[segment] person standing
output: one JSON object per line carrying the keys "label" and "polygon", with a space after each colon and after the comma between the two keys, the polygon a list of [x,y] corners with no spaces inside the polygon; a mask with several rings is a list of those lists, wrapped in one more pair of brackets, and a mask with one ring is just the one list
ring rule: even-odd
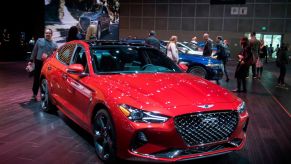
{"label": "person standing", "polygon": [[285,82],[284,78],[285,80],[286,70],[286,65],[288,64],[287,47],[283,42],[281,46],[278,50],[277,55],[278,53],[277,58],[277,65],[280,69],[280,74],[277,81],[277,86],[281,87],[285,87]]}
{"label": "person standing", "polygon": [[113,3],[113,15],[114,19],[113,17],[113,23],[115,23],[119,21],[119,11],[120,5],[119,0],[114,0]]}
{"label": "person standing", "polygon": [[70,28],[68,32],[67,39],[66,37],[66,42],[67,42],[74,40],[80,40],[81,38],[81,34],[80,36],[79,30],[77,26],[74,26],[70,27]]}
{"label": "person standing", "polygon": [[264,44],[264,42],[262,39],[260,42],[260,47],[259,56],[256,62],[256,66],[257,72],[256,72],[258,80],[259,79],[262,77],[263,67],[263,61],[264,59],[267,55],[267,48]]}
{"label": "person standing", "polygon": [[195,48],[193,49],[198,51],[198,43],[197,38],[195,35],[191,40],[189,44],[190,44],[192,48]]}
{"label": "person standing", "polygon": [[272,59],[272,55],[274,51],[273,46],[272,48],[272,44],[270,44],[270,46],[268,48],[268,55],[269,59]]}
{"label": "person standing", "polygon": [[40,85],[40,80],[39,82],[41,70],[43,65],[43,61],[53,53],[57,48],[57,44],[52,40],[52,36],[53,34],[52,29],[49,29],[49,28],[45,30],[45,38],[39,38],[36,43],[34,47],[31,55],[29,65],[32,61],[35,65],[34,74],[33,88],[32,86],[33,95],[31,99],[36,101],[37,100],[37,96]]}
{"label": "person standing", "polygon": [[229,46],[229,41],[228,40],[224,40],[223,43],[223,45],[225,49],[225,51],[227,58],[231,56],[231,54]]}
{"label": "person standing", "polygon": [[176,63],[178,63],[179,58],[177,46],[176,44],[177,44],[178,37],[176,36],[171,36],[167,45],[167,56],[171,59]]}
{"label": "person standing", "polygon": [[211,56],[212,52],[212,42],[209,38],[209,34],[207,33],[206,32],[203,36],[203,37],[205,41],[205,43],[203,51],[203,56]]}
{"label": "person standing", "polygon": [[[238,55],[238,63],[235,72],[235,77],[237,80],[237,88],[234,90],[231,91],[235,92],[247,92],[246,85],[246,79],[249,68],[249,65],[253,62],[251,61],[252,55],[251,48],[249,45],[249,41],[247,37],[242,37],[244,38],[241,38],[240,42],[242,49],[242,50]],[[241,91],[241,84],[243,88]]]}
{"label": "person standing", "polygon": [[253,55],[251,66],[252,68],[252,77],[255,78],[257,77],[256,72],[256,63],[259,57],[260,45],[260,41],[256,39],[256,33],[254,32],[252,32],[251,35],[250,43],[252,55]]}
{"label": "person standing", "polygon": [[146,44],[151,46],[159,50],[160,48],[160,41],[156,38],[156,34],[155,31],[152,30],[151,32],[150,30],[149,37],[145,39],[145,42]]}
{"label": "person standing", "polygon": [[[228,73],[226,69],[227,56],[224,45],[223,44],[223,40],[222,36],[217,36],[216,39],[216,46],[217,50],[215,56],[217,56],[217,59],[222,61],[223,65],[223,70],[226,77],[226,82],[230,81],[229,80]],[[218,81],[217,82],[218,84]]]}
{"label": "person standing", "polygon": [[90,41],[91,39],[91,41],[99,39],[97,37],[97,25],[93,24],[91,24],[87,29],[87,30],[85,38],[86,41]]}
{"label": "person standing", "polygon": [[198,44],[197,39],[197,37],[195,35],[191,40],[191,42],[192,44],[197,45]]}

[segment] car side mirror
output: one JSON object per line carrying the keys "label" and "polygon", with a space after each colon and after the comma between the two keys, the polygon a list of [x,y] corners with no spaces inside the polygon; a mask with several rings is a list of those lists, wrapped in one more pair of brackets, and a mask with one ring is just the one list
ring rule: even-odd
{"label": "car side mirror", "polygon": [[178,67],[179,65],[179,67],[183,72],[187,72],[188,68],[188,66],[184,63],[179,63]]}
{"label": "car side mirror", "polygon": [[83,73],[84,72],[84,68],[83,65],[79,64],[73,64],[69,65],[69,66],[67,70],[67,73],[72,74],[78,74],[79,75]]}

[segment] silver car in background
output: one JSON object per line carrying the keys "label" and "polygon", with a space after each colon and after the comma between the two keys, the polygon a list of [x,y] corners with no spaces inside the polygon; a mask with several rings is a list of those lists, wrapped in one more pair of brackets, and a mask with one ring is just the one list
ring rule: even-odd
{"label": "silver car in background", "polygon": [[87,10],[89,11],[84,12],[79,18],[79,22],[77,26],[79,27],[80,31],[80,33],[84,36],[86,35],[87,27],[88,29],[89,25],[93,24],[97,25],[97,33],[96,35],[97,39],[100,39],[102,34],[102,32],[109,32],[110,22],[110,18],[107,7],[100,4],[96,4],[92,6],[93,7]]}

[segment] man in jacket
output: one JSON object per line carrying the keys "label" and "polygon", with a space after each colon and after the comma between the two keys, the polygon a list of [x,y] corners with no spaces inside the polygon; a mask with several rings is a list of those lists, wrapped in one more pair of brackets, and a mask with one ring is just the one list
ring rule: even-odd
{"label": "man in jacket", "polygon": [[203,56],[211,56],[212,52],[212,42],[209,38],[209,34],[207,33],[206,32],[203,36],[203,37],[205,41],[205,45],[203,51]]}
{"label": "man in jacket", "polygon": [[157,49],[160,49],[160,41],[156,38],[156,34],[155,31],[152,30],[151,32],[150,30],[149,37],[145,39],[145,42],[146,44],[151,46]]}

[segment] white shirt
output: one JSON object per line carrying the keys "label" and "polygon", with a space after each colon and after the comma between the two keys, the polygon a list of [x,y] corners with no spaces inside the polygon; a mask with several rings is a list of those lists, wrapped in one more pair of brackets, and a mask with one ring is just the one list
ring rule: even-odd
{"label": "white shirt", "polygon": [[175,62],[177,63],[179,59],[178,50],[176,44],[174,42],[170,42],[167,48],[167,56]]}

